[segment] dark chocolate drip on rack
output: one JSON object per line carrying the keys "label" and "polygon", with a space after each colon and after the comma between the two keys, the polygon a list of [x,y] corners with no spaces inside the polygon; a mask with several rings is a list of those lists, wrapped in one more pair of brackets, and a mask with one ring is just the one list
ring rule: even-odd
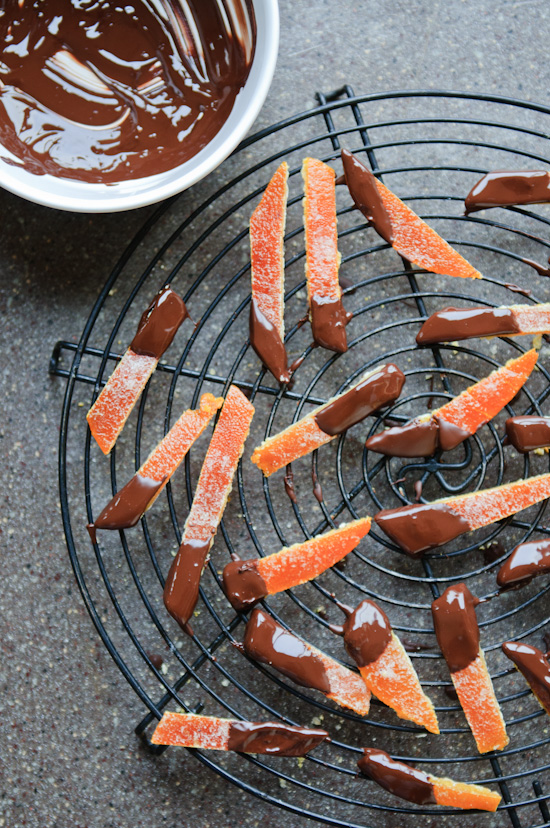
{"label": "dark chocolate drip on rack", "polygon": [[466,214],[488,208],[542,203],[550,201],[550,178],[548,172],[543,170],[531,170],[523,171],[519,170],[505,171],[498,170],[487,173],[475,184],[465,200]]}
{"label": "dark chocolate drip on rack", "polygon": [[363,214],[379,235],[389,244],[393,244],[393,236],[391,219],[385,207],[374,176],[371,171],[350,152],[344,149],[341,154],[344,170],[345,180],[355,205]]}
{"label": "dark chocolate drip on rack", "polygon": [[348,652],[360,668],[376,661],[384,652],[392,637],[392,629],[388,618],[382,609],[369,599],[364,599],[351,613],[346,619],[343,626],[344,643]]}
{"label": "dark chocolate drip on rack", "polygon": [[261,311],[256,300],[252,298],[250,309],[250,341],[253,348],[260,359],[278,381],[284,383],[289,382],[291,373],[288,367],[287,353],[284,343],[275,327]]}
{"label": "dark chocolate drip on rack", "polygon": [[111,500],[104,508],[94,522],[87,527],[92,541],[96,543],[96,529],[109,530],[125,529],[135,526],[159,491],[164,485],[166,478],[160,481],[145,477],[138,473],[121,489],[115,494]]}
{"label": "dark chocolate drip on rack", "polygon": [[521,261],[532,268],[540,275],[550,277],[550,257],[549,257],[547,266],[542,265],[528,258],[521,258]]}
{"label": "dark chocolate drip on rack", "polygon": [[270,665],[299,685],[318,690],[326,694],[330,692],[330,682],[323,662],[302,640],[279,624],[263,610],[256,608],[252,613],[247,625],[243,642],[245,652],[253,659]]}
{"label": "dark chocolate drip on rack", "polygon": [[516,547],[510,556],[501,567],[497,575],[497,584],[503,589],[527,584],[535,577],[543,574],[550,573],[550,539],[523,543]]}
{"label": "dark chocolate drip on rack", "polygon": [[506,432],[508,440],[520,453],[527,453],[536,449],[550,447],[550,417],[546,417],[534,415],[526,415],[509,418],[506,422]]}
{"label": "dark chocolate drip on rack", "polygon": [[319,503],[323,503],[323,493],[321,485],[315,467],[312,467],[312,482],[313,492],[314,496]]}
{"label": "dark chocolate drip on rack", "polygon": [[393,794],[401,798],[419,805],[430,804],[435,804],[434,786],[428,775],[401,762],[394,760],[384,751],[372,748],[364,748],[364,756],[357,762],[361,773],[368,777]]}
{"label": "dark chocolate drip on rack", "polygon": [[434,313],[424,322],[416,338],[418,345],[426,345],[463,340],[471,338],[520,334],[520,329],[513,310],[505,307],[497,308],[469,308],[463,309],[450,307]]}
{"label": "dark chocolate drip on rack", "polygon": [[284,756],[302,756],[328,738],[328,732],[320,729],[314,729],[269,722],[263,723],[239,722],[232,722],[229,729],[227,749],[231,751]]}
{"label": "dark chocolate drip on rack", "polygon": [[535,647],[524,643],[510,641],[502,644],[502,649],[506,656],[511,660],[526,679],[532,691],[546,711],[550,714],[550,664],[542,651]]}
{"label": "dark chocolate drip on rack", "polygon": [[292,503],[297,503],[297,499],[294,484],[294,477],[291,464],[287,464],[284,479],[284,485],[286,493]]}
{"label": "dark chocolate drip on rack", "polygon": [[135,336],[130,344],[130,349],[138,354],[151,356],[160,359],[172,342],[177,331],[185,319],[189,317],[187,308],[181,297],[167,286],[160,291],[142,316]]}
{"label": "dark chocolate drip on rack", "polygon": [[339,434],[361,421],[367,416],[398,398],[405,381],[404,375],[396,365],[388,363],[375,371],[358,384],[323,407],[315,415],[315,420],[320,429],[329,435],[334,436]]}
{"label": "dark chocolate drip on rack", "polygon": [[244,561],[239,559],[236,554],[232,554],[233,560],[225,566],[222,575],[225,594],[236,611],[243,611],[251,608],[268,594],[267,587],[257,567],[257,561],[253,559]]}
{"label": "dark chocolate drip on rack", "polygon": [[446,589],[444,593],[432,603],[432,613],[437,641],[451,673],[460,671],[476,660],[479,654],[480,635],[475,609],[480,601],[472,595],[464,583]]}
{"label": "dark chocolate drip on rack", "polygon": [[406,552],[413,557],[420,555],[425,551],[442,545],[464,533],[469,532],[471,528],[468,522],[445,503],[430,503],[409,505],[389,510],[381,510],[374,518],[376,522],[385,533]]}

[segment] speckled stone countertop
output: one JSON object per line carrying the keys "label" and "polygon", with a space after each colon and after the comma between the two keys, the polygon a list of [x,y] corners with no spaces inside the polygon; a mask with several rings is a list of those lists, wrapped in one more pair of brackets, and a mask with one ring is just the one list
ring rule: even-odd
{"label": "speckled stone countertop", "polygon": [[[247,828],[287,825],[299,828],[311,823],[237,791],[182,751],[176,761],[159,761],[145,750],[132,733],[144,711],[104,649],[85,610],[71,572],[60,517],[57,475],[57,444],[65,381],[48,376],[48,360],[54,342],[61,337],[76,342],[90,309],[111,268],[150,210],[103,216],[65,214],[27,203],[6,192],[0,192],[2,227],[0,234],[0,365],[2,389],[0,429],[2,588],[0,592],[0,736],[0,828],[177,828],[181,826]],[[550,67],[547,60],[550,8],[544,0],[393,0],[281,0],[281,46],[274,82],[255,129],[312,106],[316,89],[326,91],[348,82],[361,93],[406,88],[433,88],[481,91],[546,103],[550,86]],[[202,183],[182,198],[181,211],[201,200]],[[394,828],[396,821],[384,815],[372,823]]]}

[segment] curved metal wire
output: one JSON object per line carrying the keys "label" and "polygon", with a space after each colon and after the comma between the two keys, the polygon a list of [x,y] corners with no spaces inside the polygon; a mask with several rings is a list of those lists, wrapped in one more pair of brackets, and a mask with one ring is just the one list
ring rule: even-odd
{"label": "curved metal wire", "polygon": [[[134,239],[100,293],[77,346],[57,343],[50,370],[68,379],[61,423],[59,468],[62,514],[70,558],[85,604],[110,655],[149,712],[135,730],[142,735],[168,705],[238,717],[279,718],[290,723],[324,717],[334,727],[332,744],[307,757],[303,769],[260,757],[225,757],[193,750],[199,760],[242,789],[283,808],[330,825],[363,828],[386,810],[398,813],[405,826],[424,816],[466,819],[450,809],[401,807],[366,781],[356,782],[355,761],[361,747],[375,739],[393,754],[432,770],[441,765],[446,775],[499,784],[503,797],[502,811],[513,826],[550,825],[546,800],[550,793],[544,714],[498,652],[504,636],[535,640],[549,620],[545,604],[550,585],[543,582],[506,597],[495,594],[494,572],[511,548],[534,533],[550,534],[543,522],[546,504],[470,536],[452,548],[412,562],[375,529],[342,567],[265,605],[279,621],[343,658],[343,652],[329,638],[329,624],[338,618],[335,594],[349,602],[367,595],[387,605],[396,630],[406,639],[424,684],[434,695],[444,737],[439,742],[375,703],[367,719],[337,708],[244,656],[231,645],[240,640],[244,618],[230,611],[221,593],[219,570],[229,552],[263,555],[336,525],[341,520],[412,499],[411,483],[420,480],[424,490],[454,494],[509,480],[501,427],[492,423],[452,454],[406,463],[370,455],[350,432],[295,466],[298,502],[286,502],[280,475],[265,480],[246,463],[239,465],[234,495],[203,582],[194,639],[186,641],[164,613],[160,598],[170,548],[177,545],[200,465],[200,449],[189,452],[182,475],[166,488],[166,522],[154,515],[142,519],[142,543],[130,532],[121,532],[118,552],[100,542],[92,549],[80,529],[98,510],[96,489],[107,481],[113,493],[156,441],[154,424],[164,405],[164,434],[185,403],[194,406],[205,389],[223,393],[234,382],[255,402],[265,437],[350,385],[365,369],[385,361],[398,361],[408,378],[403,397],[363,429],[362,438],[380,429],[388,418],[402,422],[434,400],[439,404],[524,349],[521,341],[506,338],[421,349],[412,345],[417,327],[432,309],[457,302],[493,305],[517,302],[516,285],[488,275],[480,285],[431,281],[396,258],[348,206],[339,209],[342,274],[360,267],[360,277],[344,291],[354,313],[347,356],[339,356],[311,347],[304,328],[303,231],[300,220],[289,221],[287,240],[287,347],[302,358],[294,387],[278,388],[256,361],[246,337],[249,300],[246,218],[278,159],[314,153],[326,161],[337,161],[341,140],[367,156],[375,173],[399,184],[421,173],[437,183],[433,193],[407,189],[403,197],[468,257],[491,256],[496,270],[523,264],[522,245],[536,246],[541,257],[549,255],[548,218],[532,209],[517,208],[466,217],[455,213],[462,196],[444,189],[446,176],[460,176],[461,192],[498,157],[549,164],[548,107],[487,95],[418,91],[356,97],[349,87],[319,97],[319,106],[249,137],[236,152],[243,172],[226,182],[185,220],[179,219],[178,198],[161,205]],[[119,355],[116,350],[124,325],[141,310],[146,297],[170,280],[201,317],[177,360],[161,364],[134,414],[133,451],[127,452],[124,435],[109,461],[98,457],[82,422],[83,412],[97,394]],[[487,602],[480,611],[482,639],[512,739],[500,756],[479,757],[457,704],[444,696],[449,679],[436,648],[430,615],[430,602],[446,584],[464,580]],[[536,379],[507,408],[507,413],[544,412],[550,389],[550,373],[541,365]],[[293,193],[300,167],[291,163],[289,215],[299,209],[301,194]],[[75,452],[83,454],[84,499],[75,498],[74,481],[78,468]],[[538,474],[544,461],[525,457],[517,473]],[[483,560],[479,547],[497,541],[501,544],[495,559]],[[151,640],[167,654],[168,672],[151,656]],[[323,497],[314,498],[304,470],[322,482]],[[247,149],[264,155],[245,170]],[[394,114],[394,107],[421,107],[414,115]],[[475,815],[475,825],[493,825],[489,815]],[[59,364],[65,351],[73,354],[70,369]],[[546,291],[543,277],[532,277],[538,293]],[[452,150],[452,166],[438,157]],[[488,117],[494,108],[510,121]],[[121,302],[111,300],[115,286],[121,290]],[[520,301],[539,303],[534,291]],[[83,437],[73,448],[73,431]],[[138,261],[138,276],[127,271]],[[286,786],[298,797],[282,796]],[[406,330],[406,343],[395,334]]]}

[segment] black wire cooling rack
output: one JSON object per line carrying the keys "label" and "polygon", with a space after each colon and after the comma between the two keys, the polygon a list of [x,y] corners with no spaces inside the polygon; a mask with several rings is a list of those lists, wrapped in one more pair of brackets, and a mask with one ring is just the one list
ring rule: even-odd
{"label": "black wire cooling rack", "polygon": [[[479,609],[482,643],[509,731],[510,745],[500,753],[479,757],[434,641],[429,604],[449,584],[463,580],[480,597],[495,596],[495,571],[514,545],[530,536],[549,536],[543,504],[416,561],[404,556],[375,529],[344,564],[307,585],[266,601],[273,616],[337,658],[346,659],[340,640],[330,633],[328,625],[341,619],[332,594],[351,605],[370,595],[385,607],[437,709],[443,735],[427,735],[375,702],[367,719],[338,708],[247,658],[232,645],[242,637],[244,618],[232,612],[220,588],[220,572],[233,550],[243,557],[267,554],[347,520],[405,502],[482,488],[547,470],[546,456],[519,457],[503,443],[503,419],[514,413],[549,412],[548,346],[543,341],[539,369],[504,413],[455,451],[420,463],[383,459],[364,450],[364,438],[390,421],[400,422],[438,405],[530,345],[522,339],[479,340],[427,349],[415,348],[415,335],[423,319],[437,308],[468,303],[492,305],[545,301],[549,282],[525,261],[526,257],[544,265],[550,251],[548,207],[500,209],[464,217],[462,199],[482,173],[495,169],[550,166],[550,108],[489,95],[424,91],[358,96],[348,87],[317,97],[318,106],[250,136],[218,172],[189,194],[160,205],[125,251],[100,294],[77,345],[58,341],[51,358],[51,373],[68,379],[61,423],[59,470],[62,513],[70,558],[85,603],[104,645],[148,712],[135,730],[146,739],[166,708],[234,717],[326,726],[333,741],[300,760],[192,751],[195,757],[241,789],[302,816],[344,827],[403,825],[550,826],[549,722],[522,680],[500,652],[501,641],[517,637],[541,646],[548,619],[548,584],[539,580],[519,591],[492,598]],[[195,406],[204,390],[225,393],[232,382],[247,392],[257,408],[252,431],[203,584],[190,640],[166,614],[161,590],[192,498],[208,436],[194,447],[162,496],[136,529],[102,535],[93,548],[83,527],[130,476],[186,406]],[[481,282],[425,274],[402,261],[352,209],[343,187],[338,194],[340,243],[346,308],[353,311],[347,354],[339,356],[311,347],[306,312],[300,166],[304,155],[314,155],[340,168],[340,146],[362,154],[380,176],[486,275]],[[261,367],[248,342],[249,270],[247,221],[273,171],[283,158],[291,169],[286,248],[286,344],[292,359],[302,360],[292,386],[280,389]],[[362,371],[385,361],[396,361],[408,377],[402,398],[379,418],[369,420],[293,466],[296,503],[287,498],[281,472],[266,480],[248,460],[258,442],[351,384]],[[184,326],[153,377],[109,459],[103,458],[86,429],[85,413],[124,350],[150,297],[168,281],[183,295],[197,324]],[[504,800],[496,815],[409,806],[355,774],[361,746],[378,746],[435,774],[497,786]],[[181,763],[182,752],[171,749],[160,762]]]}

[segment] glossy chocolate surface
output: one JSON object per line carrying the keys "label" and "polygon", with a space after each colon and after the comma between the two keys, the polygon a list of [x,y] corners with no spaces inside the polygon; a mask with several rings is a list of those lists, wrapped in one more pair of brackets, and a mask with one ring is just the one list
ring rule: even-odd
{"label": "glossy chocolate surface", "polygon": [[519,642],[508,641],[502,644],[502,649],[505,654],[516,666],[526,679],[532,691],[546,711],[550,714],[550,664],[542,651],[535,647]]}
{"label": "glossy chocolate surface", "polygon": [[129,528],[137,524],[158,492],[164,484],[164,480],[159,481],[136,474],[123,488],[118,491],[104,508],[94,522],[88,528],[93,541],[95,542],[95,532],[99,529],[113,530]]}
{"label": "glossy chocolate surface", "polygon": [[363,757],[357,762],[361,773],[368,777],[393,794],[401,798],[419,805],[434,804],[435,800],[433,785],[428,775],[405,764],[392,759],[387,753],[381,750],[372,748],[365,748]]}
{"label": "glossy chocolate surface", "polygon": [[261,311],[253,297],[250,308],[250,342],[254,350],[260,359],[279,382],[287,382],[291,379],[288,365],[286,348],[277,330]]}
{"label": "glossy chocolate surface", "polygon": [[231,751],[286,756],[302,756],[318,745],[328,737],[328,732],[324,730],[305,728],[270,722],[262,723],[238,722],[232,722],[229,731],[227,749]]}
{"label": "glossy chocolate surface", "polygon": [[406,457],[410,458],[431,456],[437,449],[447,451],[454,448],[470,436],[470,432],[435,416],[428,420],[420,421],[413,421],[404,426],[392,427],[379,434],[371,436],[366,443],[367,449],[389,456]]}
{"label": "glossy chocolate surface", "polygon": [[418,345],[429,345],[441,342],[449,342],[478,337],[512,335],[520,332],[519,326],[512,310],[508,308],[471,308],[467,309],[453,308],[446,308],[431,315],[423,324],[416,338]]}
{"label": "glossy chocolate surface", "polygon": [[243,561],[235,558],[225,566],[222,575],[225,594],[232,605],[237,611],[243,611],[251,608],[268,594],[267,587],[257,568],[255,559]]}
{"label": "glossy chocolate surface", "polygon": [[253,659],[270,665],[299,685],[319,690],[324,693],[330,692],[330,684],[326,670],[321,659],[310,650],[302,640],[276,622],[274,618],[258,607],[252,613],[247,625],[243,642],[245,652]]}
{"label": "glossy chocolate surface", "polygon": [[388,510],[382,510],[374,518],[376,522],[385,533],[406,552],[413,557],[420,555],[425,551],[440,546],[466,532],[470,531],[470,526],[468,522],[444,503],[415,504]]}
{"label": "glossy chocolate surface", "polygon": [[[237,0],[222,12],[216,0],[165,0],[160,4],[136,0],[131,3],[116,3],[111,0],[31,0],[13,1],[0,18],[0,35],[3,46],[0,100],[0,141],[17,158],[17,162],[36,175],[47,174],[94,183],[111,183],[156,174],[174,167],[194,156],[214,137],[228,117],[249,72],[254,50],[255,26],[252,5],[246,0]],[[227,31],[225,21],[228,17],[236,36]]]}
{"label": "glossy chocolate surface", "polygon": [[360,668],[374,662],[382,655],[391,639],[392,633],[390,622],[383,610],[369,599],[364,599],[345,620],[343,627],[344,643],[348,652]]}
{"label": "glossy chocolate surface", "polygon": [[515,171],[501,171],[497,170],[488,173],[479,180],[465,199],[466,212],[470,213],[486,208],[501,206],[521,205],[541,203],[550,201],[550,180],[548,172],[541,170]]}
{"label": "glossy chocolate surface", "polygon": [[131,350],[138,354],[152,356],[159,360],[172,342],[177,331],[185,319],[189,317],[186,305],[178,294],[169,287],[164,287],[158,294],[142,316],[135,336],[130,344]]}
{"label": "glossy chocolate surface", "polygon": [[546,417],[533,415],[527,415],[523,416],[518,416],[507,419],[506,424],[506,433],[509,441],[519,452],[526,453],[538,448],[545,448],[550,447],[550,417]]}
{"label": "glossy chocolate surface", "polygon": [[188,623],[192,615],[198,599],[201,575],[206,562],[211,544],[211,540],[204,541],[200,540],[189,540],[183,543],[172,563],[165,584],[163,598],[165,606],[170,615],[175,619],[185,632],[190,632]]}
{"label": "glossy chocolate surface", "polygon": [[375,177],[370,170],[351,153],[344,149],[341,154],[344,170],[345,180],[352,198],[356,206],[383,239],[391,245],[393,241],[393,236],[391,219],[384,205],[377,186]]}
{"label": "glossy chocolate surface", "polygon": [[330,299],[314,294],[310,299],[311,322],[313,337],[316,344],[320,346],[338,353],[343,353],[347,351],[347,340],[346,327],[353,315],[344,309],[341,298],[335,299]]}
{"label": "glossy chocolate surface", "polygon": [[383,366],[354,387],[324,407],[315,414],[315,420],[318,426],[327,434],[334,436],[341,433],[374,412],[398,398],[405,381],[405,376],[396,365],[390,363]]}
{"label": "glossy chocolate surface", "polygon": [[550,572],[550,540],[542,540],[540,541],[531,541],[518,545],[502,566],[497,575],[497,583],[503,589],[529,583],[534,577]]}
{"label": "glossy chocolate surface", "polygon": [[479,602],[470,592],[464,583],[446,589],[444,593],[432,603],[432,614],[437,641],[451,673],[460,671],[478,658],[480,637],[475,608]]}

